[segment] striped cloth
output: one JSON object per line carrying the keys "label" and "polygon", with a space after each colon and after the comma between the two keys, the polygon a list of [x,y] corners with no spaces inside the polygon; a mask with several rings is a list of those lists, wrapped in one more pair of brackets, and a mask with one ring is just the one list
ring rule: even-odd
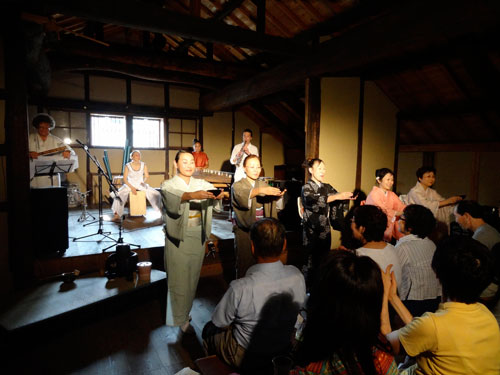
{"label": "striped cloth", "polygon": [[402,279],[398,290],[402,300],[421,300],[434,299],[441,296],[441,286],[431,266],[432,259],[436,248],[435,244],[427,237],[423,239],[415,235],[411,234],[400,238],[395,247],[397,253],[400,259],[402,268]]}

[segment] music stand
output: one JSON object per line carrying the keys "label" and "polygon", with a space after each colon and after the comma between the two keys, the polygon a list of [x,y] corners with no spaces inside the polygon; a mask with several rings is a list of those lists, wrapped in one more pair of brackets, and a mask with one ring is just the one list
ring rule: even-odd
{"label": "music stand", "polygon": [[60,159],[56,160],[50,159],[36,159],[32,161],[31,167],[32,171],[31,170],[32,177],[49,176],[51,181],[51,185],[54,186],[53,181],[53,175],[60,173],[69,173],[72,169],[74,165],[75,161],[71,159]]}
{"label": "music stand", "polygon": [[[123,239],[121,236],[121,219],[120,222],[119,238],[120,239],[116,240],[108,235],[112,232],[104,232],[102,228],[103,224],[103,210],[102,187],[102,177],[105,177],[110,187],[110,190],[115,193],[115,199],[119,199],[121,202],[121,199],[118,195],[118,189],[114,185],[111,179],[103,169],[100,164],[97,158],[90,154],[88,146],[78,140],[76,140],[83,148],[89,158],[93,161],[97,168],[98,172],[98,183],[99,213],[99,217],[96,221],[89,223],[85,224],[84,226],[92,224],[98,221],[99,225],[98,230],[96,233],[80,237],[73,238],[73,242],[96,235],[100,235],[114,242],[114,244],[104,249],[103,248],[103,252],[119,243],[123,243]],[[130,244],[131,246],[135,246],[140,248],[140,245]],[[100,242],[104,240],[101,237],[101,239],[96,242]]]}

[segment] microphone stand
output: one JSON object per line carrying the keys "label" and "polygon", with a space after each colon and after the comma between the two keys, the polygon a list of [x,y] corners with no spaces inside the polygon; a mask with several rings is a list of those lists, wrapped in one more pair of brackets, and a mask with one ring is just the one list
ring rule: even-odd
{"label": "microphone stand", "polygon": [[[121,222],[120,225],[120,238],[117,240],[109,236],[112,232],[104,232],[102,227],[103,225],[103,211],[102,188],[102,177],[105,177],[109,185],[111,190],[115,193],[116,199],[121,200],[117,194],[118,190],[113,184],[111,179],[103,169],[100,164],[96,157],[90,154],[88,146],[77,139],[76,138],[76,142],[80,144],[88,156],[94,163],[97,167],[98,171],[98,177],[99,219],[93,222],[85,224],[84,226],[92,224],[98,221],[99,225],[96,233],[80,237],[73,238],[73,243],[79,240],[97,235],[100,235],[104,237],[96,242],[102,242],[104,238],[106,238],[111,241],[115,243],[123,243],[123,239],[121,237]],[[137,245],[133,246],[141,247]],[[108,248],[104,249],[103,252]],[[109,246],[111,247],[115,245]]]}

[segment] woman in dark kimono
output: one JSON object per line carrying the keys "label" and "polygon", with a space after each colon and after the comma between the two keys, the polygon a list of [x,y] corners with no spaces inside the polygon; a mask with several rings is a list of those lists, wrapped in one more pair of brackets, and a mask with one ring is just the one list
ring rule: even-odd
{"label": "woman in dark kimono", "polygon": [[[330,203],[334,201],[341,200],[354,199],[352,192],[345,192],[339,193],[329,184],[323,182],[326,171],[324,162],[320,159],[315,158],[306,161],[304,165],[308,170],[311,176],[309,181],[302,188],[301,199],[304,209],[302,222],[303,224],[303,243],[306,249],[307,259],[306,263],[303,269],[306,279],[307,286],[310,286],[314,279],[314,275],[320,264],[324,256],[330,251],[331,245],[331,237],[329,215]],[[343,212],[337,212],[337,215],[343,215]]]}

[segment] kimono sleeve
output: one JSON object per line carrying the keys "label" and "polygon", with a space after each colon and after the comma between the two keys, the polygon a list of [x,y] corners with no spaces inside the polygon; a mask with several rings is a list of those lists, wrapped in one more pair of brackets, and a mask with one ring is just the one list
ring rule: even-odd
{"label": "kimono sleeve", "polygon": [[437,192],[433,191],[428,198],[426,196],[425,191],[420,191],[422,190],[416,188],[412,188],[409,193],[409,198],[411,203],[418,204],[428,208],[433,213],[435,217],[439,209],[439,205],[440,201],[445,200]]}
{"label": "kimono sleeve", "polygon": [[233,204],[234,202],[235,207],[241,210],[250,210],[249,200],[250,194],[252,188],[250,184],[244,184],[239,182],[245,180],[241,180],[232,185]]}
{"label": "kimono sleeve", "polygon": [[161,193],[164,207],[168,215],[174,219],[179,218],[183,214],[185,209],[182,203],[182,197],[185,192],[181,190],[174,187],[173,184],[167,181],[162,184],[161,189]]}

